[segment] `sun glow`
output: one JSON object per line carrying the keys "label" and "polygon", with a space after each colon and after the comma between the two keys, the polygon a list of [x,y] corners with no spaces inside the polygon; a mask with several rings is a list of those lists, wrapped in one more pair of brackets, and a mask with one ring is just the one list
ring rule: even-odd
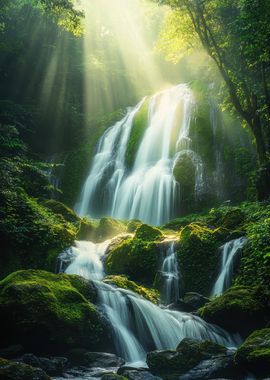
{"label": "sun glow", "polygon": [[153,30],[164,17],[164,9],[158,7],[143,0],[85,0],[82,4],[85,14],[85,35],[84,40],[85,64],[85,86],[86,102],[88,113],[95,109],[106,110],[115,109],[115,105],[119,103],[119,98],[125,98],[127,103],[132,104],[145,94],[149,94],[159,89],[163,84],[161,73],[153,51]]}

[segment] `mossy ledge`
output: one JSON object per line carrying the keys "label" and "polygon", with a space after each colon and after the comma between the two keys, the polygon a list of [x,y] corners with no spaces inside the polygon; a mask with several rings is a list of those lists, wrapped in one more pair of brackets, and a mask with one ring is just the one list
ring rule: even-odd
{"label": "mossy ledge", "polygon": [[90,349],[96,349],[109,339],[106,326],[92,302],[95,301],[95,290],[92,283],[74,275],[56,275],[42,270],[23,270],[13,273],[0,282],[1,341],[1,345],[5,346],[15,343],[20,343],[28,350],[50,352],[62,351],[74,347],[84,347]]}

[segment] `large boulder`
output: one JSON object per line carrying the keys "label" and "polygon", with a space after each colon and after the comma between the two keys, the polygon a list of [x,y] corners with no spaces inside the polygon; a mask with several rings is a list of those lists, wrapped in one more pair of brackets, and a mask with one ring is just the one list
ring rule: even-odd
{"label": "large boulder", "polygon": [[160,253],[158,244],[163,237],[161,231],[156,228],[144,224],[137,228],[134,238],[130,237],[130,238],[120,242],[120,244],[111,249],[106,258],[105,262],[106,272],[113,275],[124,274],[129,276],[133,280],[142,282],[148,284],[152,284],[157,270],[158,270]]}
{"label": "large boulder", "polygon": [[[216,269],[218,262],[218,247],[221,246],[225,239],[226,233],[222,228],[217,228],[202,222],[192,223],[187,225],[180,230],[180,238],[177,252],[179,264],[184,285],[183,292],[196,292],[204,294],[209,294],[209,290],[215,276]],[[196,273],[199,275],[194,275]]]}
{"label": "large boulder", "polygon": [[269,308],[267,304],[267,299],[264,297],[262,288],[255,288],[243,286],[234,286],[228,290],[222,295],[214,299],[198,311],[199,315],[208,322],[216,324],[231,332],[239,333],[243,336],[246,336],[256,329],[264,327],[269,319]]}
{"label": "large boulder", "polygon": [[234,361],[234,357],[233,352],[228,352],[223,355],[215,356],[210,359],[205,360],[201,361],[198,365],[190,370],[184,374],[179,376],[178,380],[211,380],[215,379],[224,380],[228,379],[241,380],[245,378],[244,374]]}
{"label": "large boulder", "polygon": [[39,368],[35,368],[29,365],[22,363],[16,362],[12,362],[5,359],[0,358],[0,376],[1,380],[49,380],[51,379],[43,370]]}
{"label": "large boulder", "polygon": [[261,378],[270,374],[270,328],[266,328],[264,329],[255,331],[250,335],[238,349],[235,356],[235,359],[237,363],[247,369]]}
{"label": "large boulder", "polygon": [[23,270],[13,273],[0,282],[0,304],[1,324],[0,341],[3,346],[16,343],[22,344],[27,350],[49,352],[61,351],[69,347],[98,348],[107,337],[105,325],[92,301],[94,301],[96,294],[92,283],[78,276],[61,274],[57,275],[43,271],[35,270]]}
{"label": "large boulder", "polygon": [[152,373],[165,378],[177,378],[197,365],[203,360],[210,359],[213,357],[226,354],[227,350],[225,347],[209,341],[198,341],[190,338],[186,338],[181,341],[176,350],[154,351],[147,354],[147,363]]}

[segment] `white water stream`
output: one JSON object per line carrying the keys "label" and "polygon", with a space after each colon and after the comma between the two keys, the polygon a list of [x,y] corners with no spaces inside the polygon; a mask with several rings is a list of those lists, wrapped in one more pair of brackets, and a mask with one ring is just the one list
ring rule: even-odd
{"label": "white water stream", "polygon": [[220,295],[227,289],[232,285],[233,276],[234,272],[234,268],[236,260],[239,253],[248,240],[244,237],[240,237],[240,238],[232,240],[226,243],[220,248],[221,256],[219,272],[216,280],[211,292],[211,295]]}
{"label": "white water stream", "polygon": [[[155,349],[174,349],[184,337],[192,337],[198,339],[208,339],[227,346],[235,346],[236,343],[230,335],[222,329],[218,327],[207,323],[195,315],[165,309],[153,304],[135,293],[106,284],[101,281],[105,275],[102,260],[110,241],[99,244],[95,244],[91,242],[77,241],[75,247],[72,247],[68,254],[72,261],[65,271],[67,273],[80,275],[88,279],[93,280],[98,292],[98,301],[100,306],[104,311],[111,325],[117,354],[133,365],[145,365],[145,358],[148,351]],[[65,254],[60,259],[65,261]]]}
{"label": "white water stream", "polygon": [[194,113],[195,101],[191,91],[186,84],[181,84],[158,93],[149,99],[147,127],[136,154],[133,167],[128,169],[125,163],[125,156],[135,117],[147,99],[143,99],[135,108],[129,110],[126,116],[106,131],[99,142],[97,151],[87,179],[84,185],[80,200],[76,208],[79,215],[91,215],[91,217],[98,218],[106,215],[122,219],[139,219],[146,223],[153,225],[161,225],[174,217],[181,190],[173,175],[174,162],[179,158],[179,154],[184,151],[190,155],[196,166],[196,188],[199,188],[202,181],[202,163],[198,155],[191,151],[189,134],[190,124]]}
{"label": "white water stream", "polygon": [[165,245],[165,250],[161,268],[162,285],[161,292],[161,298],[162,302],[166,305],[176,302],[179,298],[179,284],[180,276],[175,249],[175,240]]}

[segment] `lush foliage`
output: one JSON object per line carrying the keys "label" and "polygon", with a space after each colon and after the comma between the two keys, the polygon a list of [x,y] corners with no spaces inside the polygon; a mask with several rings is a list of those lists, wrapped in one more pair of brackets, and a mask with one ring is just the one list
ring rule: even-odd
{"label": "lush foliage", "polygon": [[269,21],[270,9],[267,1],[238,0],[233,2],[225,0],[198,1],[188,0],[162,0],[158,3],[170,5],[174,10],[172,14],[167,21],[167,26],[161,37],[160,46],[167,54],[170,59],[178,59],[182,51],[186,51],[188,44],[198,46],[198,41],[213,60],[222,75],[227,90],[228,98],[224,99],[228,105],[233,107],[250,127],[256,141],[258,156],[262,169],[259,174],[258,181],[258,194],[261,199],[269,196],[269,189],[268,185],[270,177],[269,166],[268,162],[270,145],[269,136],[269,122],[270,112],[269,103],[270,59],[268,42],[270,35]]}

